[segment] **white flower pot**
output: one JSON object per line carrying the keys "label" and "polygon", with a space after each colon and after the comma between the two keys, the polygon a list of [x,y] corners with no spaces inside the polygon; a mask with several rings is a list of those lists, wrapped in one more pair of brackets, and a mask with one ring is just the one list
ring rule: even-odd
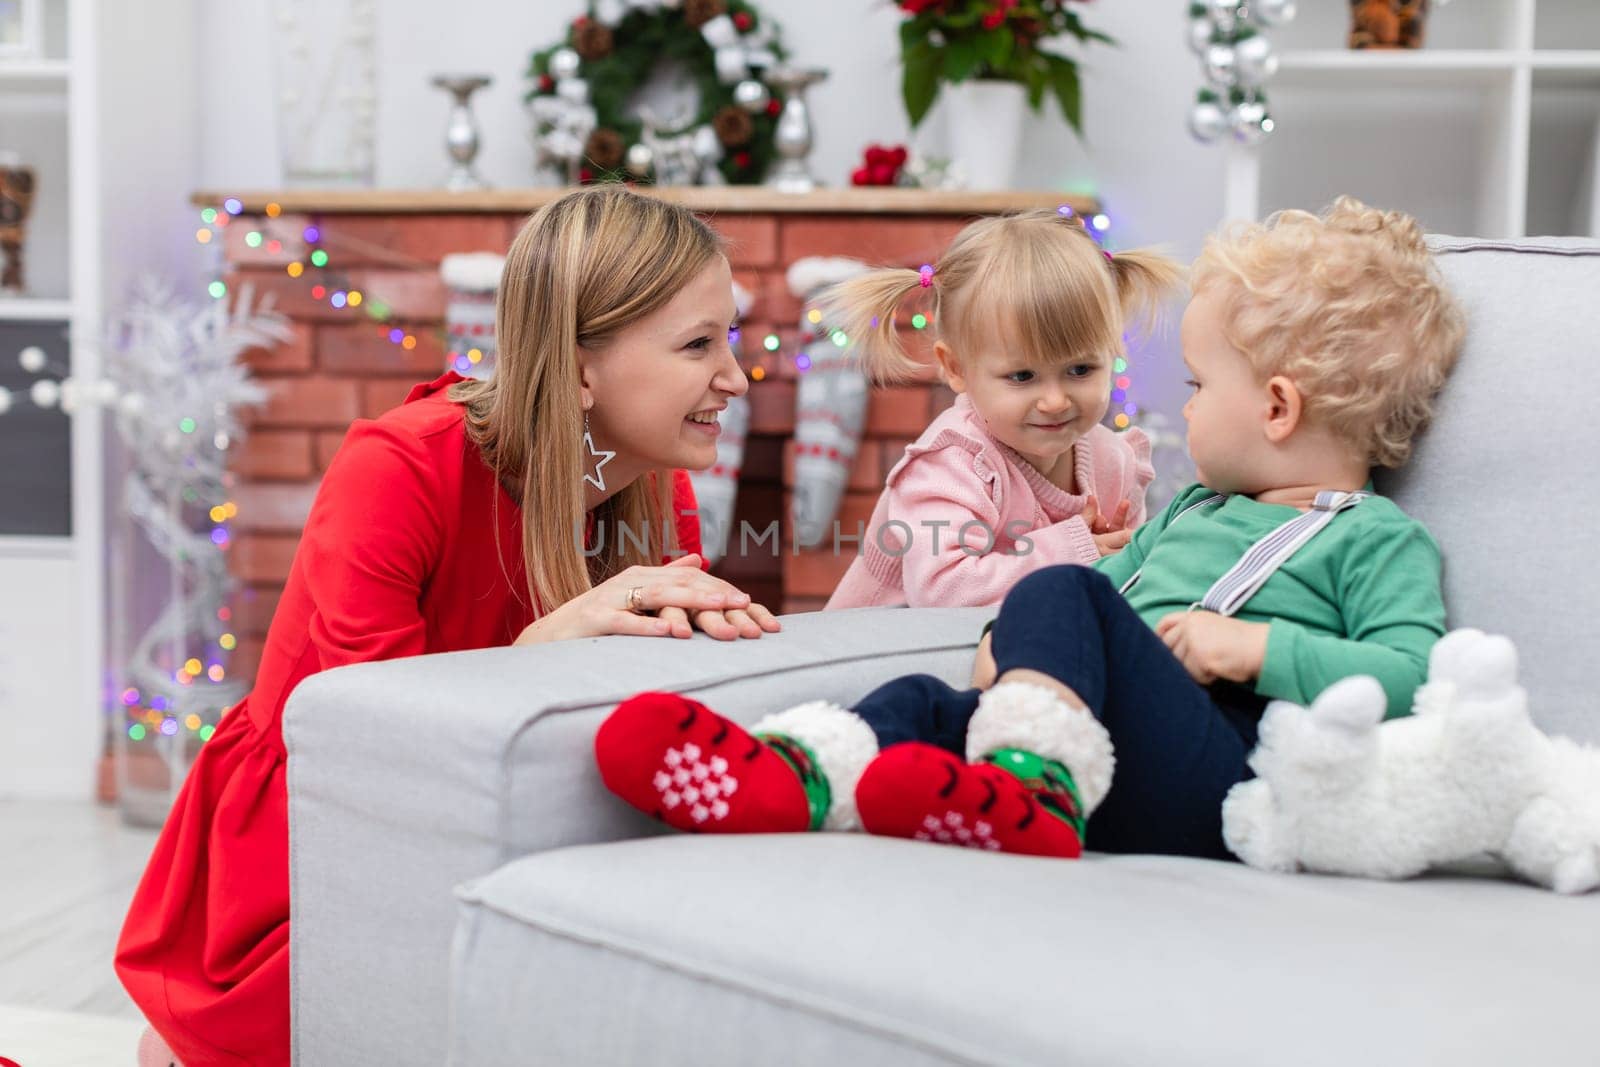
{"label": "white flower pot", "polygon": [[1025,88],[1018,82],[975,79],[943,87],[950,155],[964,176],[968,187],[975,190],[1000,190],[1013,188],[1026,106]]}

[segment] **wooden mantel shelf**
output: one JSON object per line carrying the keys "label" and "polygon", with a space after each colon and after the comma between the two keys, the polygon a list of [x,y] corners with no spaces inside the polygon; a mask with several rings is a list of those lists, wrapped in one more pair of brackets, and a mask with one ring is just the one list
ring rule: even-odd
{"label": "wooden mantel shelf", "polygon": [[[1094,198],[1049,191],[970,192],[877,187],[824,188],[809,194],[785,194],[761,186],[639,187],[638,191],[663,198],[701,212],[747,214],[804,214],[983,215],[1070,204],[1075,211],[1092,213],[1099,208]],[[313,214],[502,214],[531,212],[567,192],[567,188],[533,187],[456,193],[437,189],[290,189],[271,191],[197,191],[191,199],[196,206],[218,206],[231,197],[240,201],[246,214],[261,214],[269,203],[275,203],[285,212]]]}

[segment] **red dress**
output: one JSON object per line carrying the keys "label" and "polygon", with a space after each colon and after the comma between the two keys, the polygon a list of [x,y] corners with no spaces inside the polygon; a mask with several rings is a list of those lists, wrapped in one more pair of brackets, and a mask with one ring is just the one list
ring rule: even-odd
{"label": "red dress", "polygon": [[[269,632],[254,688],[222,721],[197,758],[161,833],[120,935],[115,968],[131,996],[186,1067],[290,1063],[288,823],[281,713],[289,693],[310,674],[345,664],[509,644],[536,615],[525,603],[519,511],[466,436],[462,411],[443,391],[460,377],[450,374],[413,390],[401,408],[351,427],[318,492]],[[700,552],[699,526],[688,476],[674,474],[678,539],[683,552]]]}

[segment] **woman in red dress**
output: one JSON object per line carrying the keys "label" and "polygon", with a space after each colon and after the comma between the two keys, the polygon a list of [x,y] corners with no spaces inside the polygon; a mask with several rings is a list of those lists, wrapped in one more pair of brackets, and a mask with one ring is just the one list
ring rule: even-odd
{"label": "woman in red dress", "polygon": [[341,665],[429,653],[615,634],[687,638],[695,628],[721,639],[754,638],[779,627],[768,610],[701,568],[699,522],[685,469],[706,469],[716,461],[716,413],[748,387],[727,340],[735,314],[729,267],[714,232],[686,210],[612,186],[570,193],[532,216],[505,261],[497,313],[498,366],[487,382],[447,376],[414,389],[401,408],[351,427],[318,492],[267,639],[253,691],[227,713],[192,767],[131,904],[115,956],[118,975],[150,1022],[140,1061],[196,1066],[290,1063],[288,841],[282,709],[292,691],[306,676]]}

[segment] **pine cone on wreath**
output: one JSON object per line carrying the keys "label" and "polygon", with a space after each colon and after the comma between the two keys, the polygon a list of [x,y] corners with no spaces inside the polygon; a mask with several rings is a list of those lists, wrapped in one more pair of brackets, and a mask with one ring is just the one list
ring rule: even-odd
{"label": "pine cone on wreath", "polygon": [[583,59],[592,61],[601,59],[611,54],[614,48],[614,36],[610,28],[592,19],[588,19],[575,28],[573,36],[573,48]]}
{"label": "pine cone on wreath", "polygon": [[685,22],[690,28],[698,29],[706,23],[727,12],[725,0],[685,0],[683,9]]}
{"label": "pine cone on wreath", "polygon": [[755,131],[753,120],[742,108],[730,105],[718,111],[712,120],[712,126],[721,144],[730,148],[747,144],[753,136]]}
{"label": "pine cone on wreath", "polygon": [[620,134],[608,128],[599,128],[592,133],[585,144],[585,157],[598,168],[602,170],[612,170],[621,165],[625,156],[626,147]]}

